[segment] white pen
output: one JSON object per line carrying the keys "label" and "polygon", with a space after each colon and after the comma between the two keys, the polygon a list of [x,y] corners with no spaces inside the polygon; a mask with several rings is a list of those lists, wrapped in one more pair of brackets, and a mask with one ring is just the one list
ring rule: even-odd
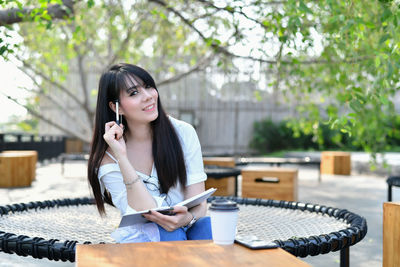
{"label": "white pen", "polygon": [[120,124],[119,115],[119,102],[120,101],[116,100],[116,122],[118,126]]}

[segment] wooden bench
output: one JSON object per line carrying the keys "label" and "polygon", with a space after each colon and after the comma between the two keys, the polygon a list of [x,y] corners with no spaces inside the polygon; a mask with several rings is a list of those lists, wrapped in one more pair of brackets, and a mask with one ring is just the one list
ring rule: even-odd
{"label": "wooden bench", "polygon": [[400,266],[400,206],[400,202],[385,202],[383,205],[383,263],[382,267],[396,267]]}
{"label": "wooden bench", "polygon": [[293,201],[297,201],[298,197],[298,169],[279,168],[257,167],[248,167],[243,169],[242,170],[242,197],[247,198],[260,198],[282,200]]}
{"label": "wooden bench", "polygon": [[38,157],[37,151],[28,151],[30,150],[22,151],[18,151],[4,151],[0,153],[0,187],[17,187],[30,186],[32,182],[36,176],[36,165]]}
{"label": "wooden bench", "polygon": [[[210,188],[218,188],[214,195],[223,196],[234,196],[237,189],[235,183],[235,176],[230,177],[222,178],[215,178],[209,177],[205,183],[206,190]],[[216,166],[224,167],[228,167],[235,168],[235,158],[231,157],[204,157],[203,160],[205,166],[209,165]]]}

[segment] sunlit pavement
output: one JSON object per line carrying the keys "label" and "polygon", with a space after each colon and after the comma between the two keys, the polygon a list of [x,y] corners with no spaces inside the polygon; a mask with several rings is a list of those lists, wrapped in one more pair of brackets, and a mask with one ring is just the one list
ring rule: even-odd
{"label": "sunlit pavement", "polygon": [[[353,174],[352,176],[338,176],[322,175],[322,181],[318,183],[318,172],[315,168],[299,167],[299,201],[345,209],[367,218],[368,228],[367,236],[359,243],[350,248],[350,262],[351,266],[373,267],[382,265],[382,205],[387,198],[386,191],[386,176]],[[0,188],[0,205],[33,201],[80,197],[89,196],[89,189],[86,177],[86,164],[82,162],[70,162],[65,164],[65,174],[61,177],[61,163],[54,162],[37,167],[37,176],[31,187],[11,189]],[[46,259],[35,259],[31,257],[24,257],[0,252],[0,267],[5,266],[74,266],[75,263],[50,261]],[[312,257],[300,258],[313,266],[339,266],[340,252],[335,252]],[[400,201],[400,190],[394,188],[394,201]],[[291,169],[296,166],[283,166]]]}

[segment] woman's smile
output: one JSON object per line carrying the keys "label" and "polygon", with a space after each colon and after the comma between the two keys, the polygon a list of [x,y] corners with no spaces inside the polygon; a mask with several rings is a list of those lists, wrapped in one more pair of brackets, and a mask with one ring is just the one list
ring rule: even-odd
{"label": "woman's smile", "polygon": [[151,105],[146,106],[143,110],[147,112],[151,112],[155,110],[156,106],[155,104],[151,104]]}

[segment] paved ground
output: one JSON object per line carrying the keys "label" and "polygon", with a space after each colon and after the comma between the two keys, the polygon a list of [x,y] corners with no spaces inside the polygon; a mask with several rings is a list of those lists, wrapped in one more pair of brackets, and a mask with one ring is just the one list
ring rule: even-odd
{"label": "paved ground", "polygon": [[[382,204],[386,199],[386,189],[385,176],[355,174],[351,176],[334,176],[322,175],[322,182],[318,183],[318,170],[311,168],[300,167],[299,172],[299,201],[347,209],[367,218],[368,226],[368,233],[364,240],[350,248],[350,266],[371,267],[382,265]],[[64,177],[61,176],[61,167],[59,163],[53,162],[37,168],[37,179],[33,183],[31,187],[14,189],[0,189],[0,205],[40,200],[88,196],[89,192],[86,180],[86,170],[84,162],[76,162],[66,163],[66,169]],[[74,263],[50,261],[45,259],[34,259],[30,257],[21,257],[0,252],[0,266],[22,266],[26,267],[37,266],[74,266]],[[339,252],[304,258],[302,259],[313,266],[339,266]],[[394,189],[394,200],[400,201],[400,190]]]}

